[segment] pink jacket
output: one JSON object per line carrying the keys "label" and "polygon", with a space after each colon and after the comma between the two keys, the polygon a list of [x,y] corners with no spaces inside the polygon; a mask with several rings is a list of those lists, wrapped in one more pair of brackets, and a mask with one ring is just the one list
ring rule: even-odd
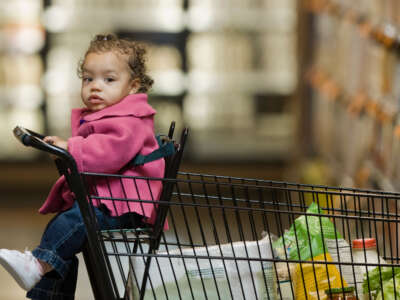
{"label": "pink jacket", "polygon": [[[134,94],[128,96],[116,104],[89,114],[87,109],[72,109],[71,121],[72,137],[68,139],[68,150],[76,161],[79,172],[88,172],[118,174],[131,176],[164,177],[164,160],[160,159],[140,166],[127,168],[126,164],[139,153],[145,155],[155,150],[158,146],[154,133],[153,119],[155,111],[147,102],[147,94]],[[99,196],[127,199],[158,200],[162,189],[162,183],[158,181],[137,180],[136,183],[131,179],[114,178],[107,181],[103,180],[96,182],[95,188]],[[73,196],[63,175],[57,181],[52,188],[45,202],[38,212],[43,214],[63,211],[70,208],[73,204],[74,200]],[[133,211],[150,218],[154,218],[154,208],[152,204],[146,204],[135,202],[131,202],[102,200],[105,205],[109,208],[113,216]]]}

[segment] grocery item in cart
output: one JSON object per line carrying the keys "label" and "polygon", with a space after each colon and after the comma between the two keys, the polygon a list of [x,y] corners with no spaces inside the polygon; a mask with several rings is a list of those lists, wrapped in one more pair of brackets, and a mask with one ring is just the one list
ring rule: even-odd
{"label": "grocery item in cart", "polygon": [[[277,292],[278,296],[286,300],[290,300],[294,299],[293,292],[293,286],[291,281],[296,265],[295,263],[290,263],[287,261],[285,262],[275,262],[275,266],[277,278]],[[274,250],[274,257],[278,260],[288,260],[288,249],[284,249],[280,247],[272,249]]]}
{"label": "grocery item in cart", "polygon": [[363,299],[372,299],[376,300],[387,299],[400,299],[400,267],[380,267],[380,266],[373,269],[364,275],[363,290],[364,295]]}
{"label": "grocery item in cart", "polygon": [[[149,277],[146,288],[145,299],[243,299],[245,294],[246,299],[276,299],[275,271],[273,266],[271,245],[268,236],[258,241],[241,241],[214,246],[176,249],[165,252],[158,252],[155,259],[150,266]],[[145,267],[143,256],[132,256],[131,276],[133,289],[133,299],[139,299],[139,290]],[[268,261],[260,261],[260,259],[271,259]]]}
{"label": "grocery item in cart", "polygon": [[275,266],[277,281],[277,292],[278,296],[288,300],[294,299],[294,295],[292,281],[293,275],[296,267],[296,263],[290,263],[286,256],[281,254],[277,254],[277,249],[273,249],[274,253],[274,258],[277,260],[288,260],[285,262],[275,262]]}
{"label": "grocery item in cart", "polygon": [[279,248],[288,249],[288,262],[298,260],[307,261],[314,260],[322,263],[296,263],[294,271],[291,275],[296,300],[297,299],[326,299],[325,290],[329,288],[341,288],[353,283],[353,274],[351,266],[331,264],[325,262],[349,262],[351,259],[351,250],[349,245],[342,237],[328,217],[322,216],[323,212],[320,208],[317,203],[313,202],[306,211],[307,214],[317,214],[315,215],[303,215],[297,218],[289,230],[279,239],[273,244],[275,252]]}
{"label": "grocery item in cart", "polygon": [[[363,239],[356,239],[352,241],[353,255],[354,262],[359,263],[375,264],[382,263],[386,263],[382,258],[378,256],[376,249],[376,238],[365,238]],[[373,265],[366,265],[364,266],[357,266],[357,272],[355,272],[357,292],[359,297],[363,294],[362,287],[363,280],[364,274],[373,269],[377,267]]]}
{"label": "grocery item in cart", "polygon": [[357,298],[354,293],[354,287],[347,287],[343,288],[334,288],[326,290],[325,292],[328,298],[328,300],[357,300]]}

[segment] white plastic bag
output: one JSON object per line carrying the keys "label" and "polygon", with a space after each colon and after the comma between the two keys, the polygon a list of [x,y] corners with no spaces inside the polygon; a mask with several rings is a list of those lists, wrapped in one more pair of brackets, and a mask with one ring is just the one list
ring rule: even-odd
{"label": "white plastic bag", "polygon": [[[157,257],[152,259],[149,279],[146,286],[146,294],[145,299],[168,299],[179,299],[179,295],[184,299],[207,299],[234,299],[276,299],[275,273],[272,261],[260,261],[260,259],[272,259],[272,251],[268,236],[258,241],[237,242],[226,244],[203,247],[176,249],[169,251],[168,257]],[[144,271],[144,260],[142,256],[132,257],[132,269],[130,273],[132,299],[138,299],[141,284]],[[167,255],[167,252],[159,252],[158,256]],[[175,255],[184,256],[184,258],[172,257]],[[213,257],[212,259],[205,257]]]}

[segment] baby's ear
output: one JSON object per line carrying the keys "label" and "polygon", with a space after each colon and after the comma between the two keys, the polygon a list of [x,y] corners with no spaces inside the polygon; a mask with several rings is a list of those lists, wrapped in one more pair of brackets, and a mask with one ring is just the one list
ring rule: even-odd
{"label": "baby's ear", "polygon": [[140,88],[140,79],[138,78],[131,80],[131,88],[129,94],[133,94],[137,93],[137,92]]}

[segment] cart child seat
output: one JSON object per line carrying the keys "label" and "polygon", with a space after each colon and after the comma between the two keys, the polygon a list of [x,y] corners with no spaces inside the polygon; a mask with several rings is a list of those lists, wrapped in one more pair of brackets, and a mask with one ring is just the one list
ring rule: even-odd
{"label": "cart child seat", "polygon": [[[160,148],[146,156],[141,156],[133,158],[130,164],[138,166],[159,159],[165,159],[165,167],[164,178],[139,178],[107,174],[79,173],[74,160],[68,152],[60,148],[42,141],[45,136],[21,127],[14,128],[14,135],[25,145],[56,155],[56,164],[60,175],[64,175],[71,190],[74,194],[80,208],[86,226],[88,238],[86,243],[82,250],[95,299],[122,299],[124,292],[119,286],[126,284],[127,280],[123,270],[120,278],[115,278],[105,244],[109,241],[126,243],[129,248],[131,244],[134,252],[144,243],[149,243],[149,253],[155,251],[158,246],[161,234],[165,225],[168,211],[168,201],[171,196],[174,182],[168,180],[176,178],[182,158],[185,144],[188,134],[188,128],[183,129],[179,143],[172,140],[176,122],[172,122],[167,136],[159,139]],[[142,227],[133,229],[129,228],[121,228],[117,230],[102,231],[98,230],[97,221],[95,216],[93,203],[101,198],[92,188],[90,182],[94,180],[119,181],[122,186],[126,185],[136,190],[138,182],[147,183],[151,194],[150,183],[156,181],[163,185],[158,200],[156,195],[151,195],[152,199],[140,199],[140,194],[137,189],[137,199],[114,199],[110,189],[110,197],[104,200],[113,201],[125,201],[148,202],[141,205],[152,204],[155,208],[155,213],[150,225],[144,222]],[[119,260],[118,267],[122,269],[121,260]],[[126,184],[132,182],[134,184]]]}

